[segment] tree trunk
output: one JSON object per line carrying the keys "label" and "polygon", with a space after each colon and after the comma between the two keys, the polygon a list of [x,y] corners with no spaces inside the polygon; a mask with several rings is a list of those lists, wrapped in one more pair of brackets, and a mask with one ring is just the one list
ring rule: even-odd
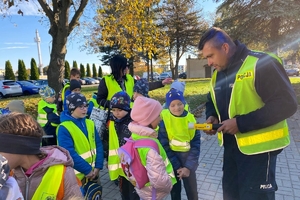
{"label": "tree trunk", "polygon": [[52,37],[52,46],[50,58],[50,62],[47,73],[48,77],[48,82],[49,86],[53,88],[57,93],[61,90],[64,77],[64,68],[66,51],[67,37],[66,31],[59,31],[61,30],[56,28],[58,27],[50,27],[52,28],[48,31]]}

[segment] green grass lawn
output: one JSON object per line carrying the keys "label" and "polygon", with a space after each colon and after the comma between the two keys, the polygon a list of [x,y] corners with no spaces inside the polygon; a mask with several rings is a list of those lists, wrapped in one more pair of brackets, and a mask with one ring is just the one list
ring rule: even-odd
{"label": "green grass lawn", "polygon": [[[210,79],[185,79],[186,87],[184,95],[187,102],[190,106],[191,111],[193,111],[200,105],[206,102],[206,96],[209,90]],[[19,99],[24,101],[26,109],[26,112],[30,114],[35,117],[37,116],[37,105],[40,99],[40,95],[32,95],[30,96],[25,96],[12,98],[2,99],[0,101],[0,107],[6,107],[9,101],[13,99]],[[169,84],[168,86],[148,92],[150,97],[156,99],[162,103],[166,102],[165,101],[165,95],[170,88]],[[295,90],[298,99],[298,103],[300,106],[300,78],[292,77],[290,79]],[[89,100],[92,96],[94,92],[97,92],[97,86],[83,87],[82,92],[86,97]]]}

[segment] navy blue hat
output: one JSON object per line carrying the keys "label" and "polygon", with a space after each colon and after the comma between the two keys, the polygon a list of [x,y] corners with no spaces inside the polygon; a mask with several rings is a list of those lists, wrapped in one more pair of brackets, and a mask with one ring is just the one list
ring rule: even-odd
{"label": "navy blue hat", "polygon": [[114,95],[111,99],[110,104],[111,108],[118,108],[126,111],[130,111],[130,103],[131,101],[129,96],[126,92],[122,91],[115,93]]}
{"label": "navy blue hat", "polygon": [[78,88],[81,89],[81,85],[79,81],[75,79],[72,79],[70,82],[70,89],[71,93],[73,90]]}
{"label": "navy blue hat", "polygon": [[149,97],[148,95],[149,89],[149,85],[147,79],[143,78],[138,80],[137,80],[134,86],[133,91],[141,94],[145,97]]}
{"label": "navy blue hat", "polygon": [[82,105],[86,105],[87,103],[87,101],[84,95],[82,94],[75,93],[71,93],[71,94],[67,96],[66,102],[68,109],[68,111],[72,114],[73,111],[78,107]]}
{"label": "navy blue hat", "polygon": [[184,104],[186,103],[182,92],[178,90],[172,89],[166,94],[166,106],[168,109],[170,105],[173,100],[179,100]]}

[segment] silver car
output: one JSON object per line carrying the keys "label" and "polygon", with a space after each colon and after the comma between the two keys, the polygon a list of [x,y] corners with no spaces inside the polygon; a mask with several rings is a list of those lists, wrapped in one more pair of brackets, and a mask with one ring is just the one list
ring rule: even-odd
{"label": "silver car", "polygon": [[21,86],[18,84],[13,80],[0,80],[0,98],[8,97],[13,96],[21,96],[23,93]]}

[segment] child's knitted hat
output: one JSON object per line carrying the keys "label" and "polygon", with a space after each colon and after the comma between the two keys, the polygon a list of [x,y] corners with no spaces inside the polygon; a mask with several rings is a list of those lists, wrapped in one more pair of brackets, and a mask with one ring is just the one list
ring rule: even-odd
{"label": "child's knitted hat", "polygon": [[43,99],[47,99],[47,98],[55,96],[55,90],[52,88],[48,86],[43,86],[45,87],[40,88],[39,93]]}
{"label": "child's knitted hat", "polygon": [[70,82],[70,89],[71,93],[73,90],[78,88],[81,89],[81,85],[80,82],[75,79],[72,79]]}
{"label": "child's knitted hat", "polygon": [[82,105],[86,105],[87,103],[87,101],[84,95],[82,94],[75,93],[71,93],[71,94],[67,96],[66,105],[67,103],[68,111],[72,114],[73,111],[78,107]]}
{"label": "child's knitted hat", "polygon": [[176,80],[171,84],[170,88],[173,89],[181,91],[183,93],[184,93],[185,87],[185,82],[181,82],[181,81]]}
{"label": "child's knitted hat", "polygon": [[184,105],[186,103],[182,92],[178,90],[172,89],[166,94],[166,106],[168,109],[172,101],[176,100],[180,100]]}
{"label": "child's knitted hat", "polygon": [[111,108],[118,108],[126,111],[130,111],[130,103],[131,101],[129,96],[126,92],[122,91],[118,92],[111,98],[110,104]]}
{"label": "child's knitted hat", "polygon": [[132,120],[143,126],[147,126],[151,124],[160,114],[162,110],[162,108],[161,104],[157,101],[153,99],[139,96],[140,97],[137,97],[134,103],[132,108],[131,115]]}
{"label": "child's knitted hat", "polygon": [[147,79],[143,78],[138,80],[137,80],[135,84],[134,85],[133,91],[141,94],[145,97],[150,97],[148,96],[149,88],[149,87]]}

